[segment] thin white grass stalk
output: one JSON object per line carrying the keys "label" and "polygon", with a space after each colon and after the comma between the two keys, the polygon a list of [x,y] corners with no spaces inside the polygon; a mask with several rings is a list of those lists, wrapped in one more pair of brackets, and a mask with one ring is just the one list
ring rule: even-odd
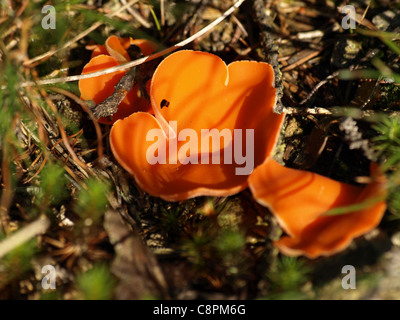
{"label": "thin white grass stalk", "polygon": [[122,70],[125,70],[141,64],[155,59],[162,56],[172,52],[180,48],[185,46],[196,39],[202,36],[208,32],[230,15],[246,0],[239,0],[233,5],[221,16],[204,28],[190,37],[184,40],[173,46],[149,56],[146,56],[136,60],[117,66],[99,71],[85,74],[51,79],[39,80],[36,82],[25,82],[21,84],[21,87],[31,86],[38,85],[44,85],[76,81],[84,79],[96,77]]}
{"label": "thin white grass stalk", "polygon": [[47,217],[43,216],[26,226],[22,228],[10,236],[4,239],[0,244],[0,258],[2,257],[14,249],[25,243],[31,239],[41,234],[45,233],[50,225],[50,221]]}
{"label": "thin white grass stalk", "polygon": [[160,3],[161,20],[161,26],[164,27],[165,25],[165,11],[164,0],[161,0]]}

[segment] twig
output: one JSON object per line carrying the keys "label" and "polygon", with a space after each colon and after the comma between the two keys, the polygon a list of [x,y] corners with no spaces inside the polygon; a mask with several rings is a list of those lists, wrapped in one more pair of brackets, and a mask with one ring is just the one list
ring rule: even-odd
{"label": "twig", "polygon": [[164,27],[165,25],[165,11],[164,0],[161,0],[160,2],[160,6],[161,22],[161,26]]}
{"label": "twig", "polygon": [[98,118],[110,116],[117,112],[118,106],[129,92],[134,87],[136,83],[146,83],[147,80],[150,79],[152,74],[153,74],[158,62],[157,60],[153,60],[148,64],[144,64],[133,68],[126,73],[119,81],[114,87],[115,91],[102,102],[98,104],[93,107],[91,107],[94,117]]}
{"label": "twig", "polygon": [[[138,12],[129,6],[126,9],[132,16],[134,18],[142,25],[146,28],[150,28],[151,26],[151,24],[144,19],[143,18]],[[127,4],[126,0],[120,0],[123,5],[127,5]]]}
{"label": "twig", "polygon": [[396,116],[394,117],[400,117],[400,111],[393,111],[389,113],[382,112],[371,110],[360,110],[359,108],[339,107],[326,108],[320,107],[305,108],[303,107],[298,108],[290,107],[285,107],[283,111],[287,114],[308,115],[327,115],[340,117],[345,116],[349,116],[355,119],[362,119],[366,117],[384,118]]}
{"label": "twig", "polygon": [[[336,77],[340,74],[340,71],[336,71],[319,82],[312,90],[307,96],[307,97],[303,99],[300,103],[300,105],[302,105],[309,101],[312,96],[317,92],[319,88],[325,84],[330,80]],[[365,62],[367,61],[376,55],[379,51],[379,49],[372,49],[367,53],[365,57],[364,57],[356,64],[351,65],[349,68],[350,71],[356,70],[359,68],[360,64]]]}
{"label": "twig", "polygon": [[[39,175],[39,174],[43,169],[47,161],[47,156],[44,156],[44,158],[38,169],[31,177],[24,181],[24,184],[27,184],[31,182],[35,177]],[[39,160],[43,154],[42,155],[42,151],[39,155],[31,165],[31,167],[33,167],[35,162]]]}
{"label": "twig", "polygon": [[337,71],[328,76],[323,80],[320,81],[312,90],[300,103],[300,105],[302,105],[306,103],[319,89],[321,87],[325,84],[330,80],[338,76],[339,75],[339,71]]}
{"label": "twig", "polygon": [[283,110],[283,107],[281,103],[281,99],[283,95],[282,84],[282,74],[279,68],[279,49],[274,39],[271,34],[272,32],[270,25],[271,20],[267,14],[265,9],[267,0],[254,0],[253,7],[261,33],[262,43],[263,44],[262,48],[266,57],[268,63],[271,64],[274,70],[275,80],[275,88],[277,89],[277,93],[276,106],[275,111],[280,114]]}
{"label": "twig", "polygon": [[319,55],[326,47],[323,47],[318,50],[313,51],[306,56],[291,64],[287,66],[282,69],[282,72],[287,72],[292,70],[296,68],[306,62]]}
{"label": "twig", "polygon": [[97,119],[103,117],[107,117],[112,115],[117,112],[118,105],[120,104],[127,94],[134,86],[136,82],[135,77],[136,79],[137,69],[138,68],[134,67],[125,74],[114,87],[115,91],[102,102],[92,107],[93,114]]}
{"label": "twig", "polygon": [[0,243],[0,258],[2,257],[14,249],[18,247],[38,235],[45,233],[50,225],[50,220],[45,216],[43,216],[38,219],[30,224],[24,227],[1,242]]}
{"label": "twig", "polygon": [[312,115],[332,115],[333,113],[333,111],[325,108],[320,107],[306,108],[285,107],[283,111],[287,114],[291,114]]}

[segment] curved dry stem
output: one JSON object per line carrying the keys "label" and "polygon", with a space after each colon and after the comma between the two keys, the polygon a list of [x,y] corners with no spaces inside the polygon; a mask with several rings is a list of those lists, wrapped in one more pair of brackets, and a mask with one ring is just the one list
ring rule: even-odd
{"label": "curved dry stem", "polygon": [[56,119],[61,136],[65,146],[75,163],[83,169],[86,173],[91,172],[88,168],[86,164],[80,160],[71,146],[68,140],[68,137],[65,130],[61,119],[59,115],[58,116],[58,111],[56,107],[49,97],[47,95],[44,89],[40,89],[41,96],[42,95],[45,99],[45,100],[50,107],[53,111],[56,116]]}
{"label": "curved dry stem", "polygon": [[74,94],[66,90],[60,88],[54,87],[53,87],[49,89],[56,92],[57,92],[61,94],[70,98],[80,105],[84,110],[86,112],[87,112],[95,128],[97,139],[97,144],[98,160],[102,159],[104,154],[104,150],[102,142],[102,134],[100,126],[97,120],[90,109],[86,104],[85,101],[84,101]]}

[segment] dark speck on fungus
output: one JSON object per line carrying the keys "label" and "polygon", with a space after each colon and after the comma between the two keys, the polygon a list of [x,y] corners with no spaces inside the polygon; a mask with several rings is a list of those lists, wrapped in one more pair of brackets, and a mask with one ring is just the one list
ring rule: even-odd
{"label": "dark speck on fungus", "polygon": [[167,107],[168,109],[170,102],[164,99],[163,99],[160,104],[160,108],[162,109],[163,107]]}

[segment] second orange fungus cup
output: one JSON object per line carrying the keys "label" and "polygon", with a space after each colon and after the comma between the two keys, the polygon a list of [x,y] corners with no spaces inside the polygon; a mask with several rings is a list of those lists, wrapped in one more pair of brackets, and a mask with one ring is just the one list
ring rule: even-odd
{"label": "second orange fungus cup", "polygon": [[[82,74],[90,73],[117,66],[131,60],[127,50],[131,45],[137,46],[144,55],[149,55],[154,52],[156,48],[156,44],[148,40],[140,39],[133,40],[132,38],[119,38],[115,36],[109,36],[104,45],[95,45],[93,48],[91,59],[83,68]],[[86,100],[91,100],[98,105],[114,92],[114,87],[125,74],[127,72],[122,70],[92,78],[79,80],[79,89],[81,93],[81,99]],[[151,111],[151,105],[148,100],[140,96],[140,88],[138,83],[127,94],[121,103],[119,104],[117,112],[109,118],[101,118],[97,121],[103,124],[113,124],[116,120],[124,118],[135,112],[140,111],[146,112]]]}
{"label": "second orange fungus cup", "polygon": [[[287,255],[295,256],[302,255],[312,258],[334,254],[347,248],[353,239],[362,235],[376,228],[380,222],[386,209],[385,199],[386,195],[386,179],[380,174],[376,164],[371,164],[371,182],[364,187],[356,186],[336,181],[312,172],[288,168],[281,165],[273,159],[269,159],[256,169],[249,178],[249,186],[255,200],[269,208],[287,235],[274,243],[280,251]],[[343,208],[344,212],[335,213],[331,210]]]}

